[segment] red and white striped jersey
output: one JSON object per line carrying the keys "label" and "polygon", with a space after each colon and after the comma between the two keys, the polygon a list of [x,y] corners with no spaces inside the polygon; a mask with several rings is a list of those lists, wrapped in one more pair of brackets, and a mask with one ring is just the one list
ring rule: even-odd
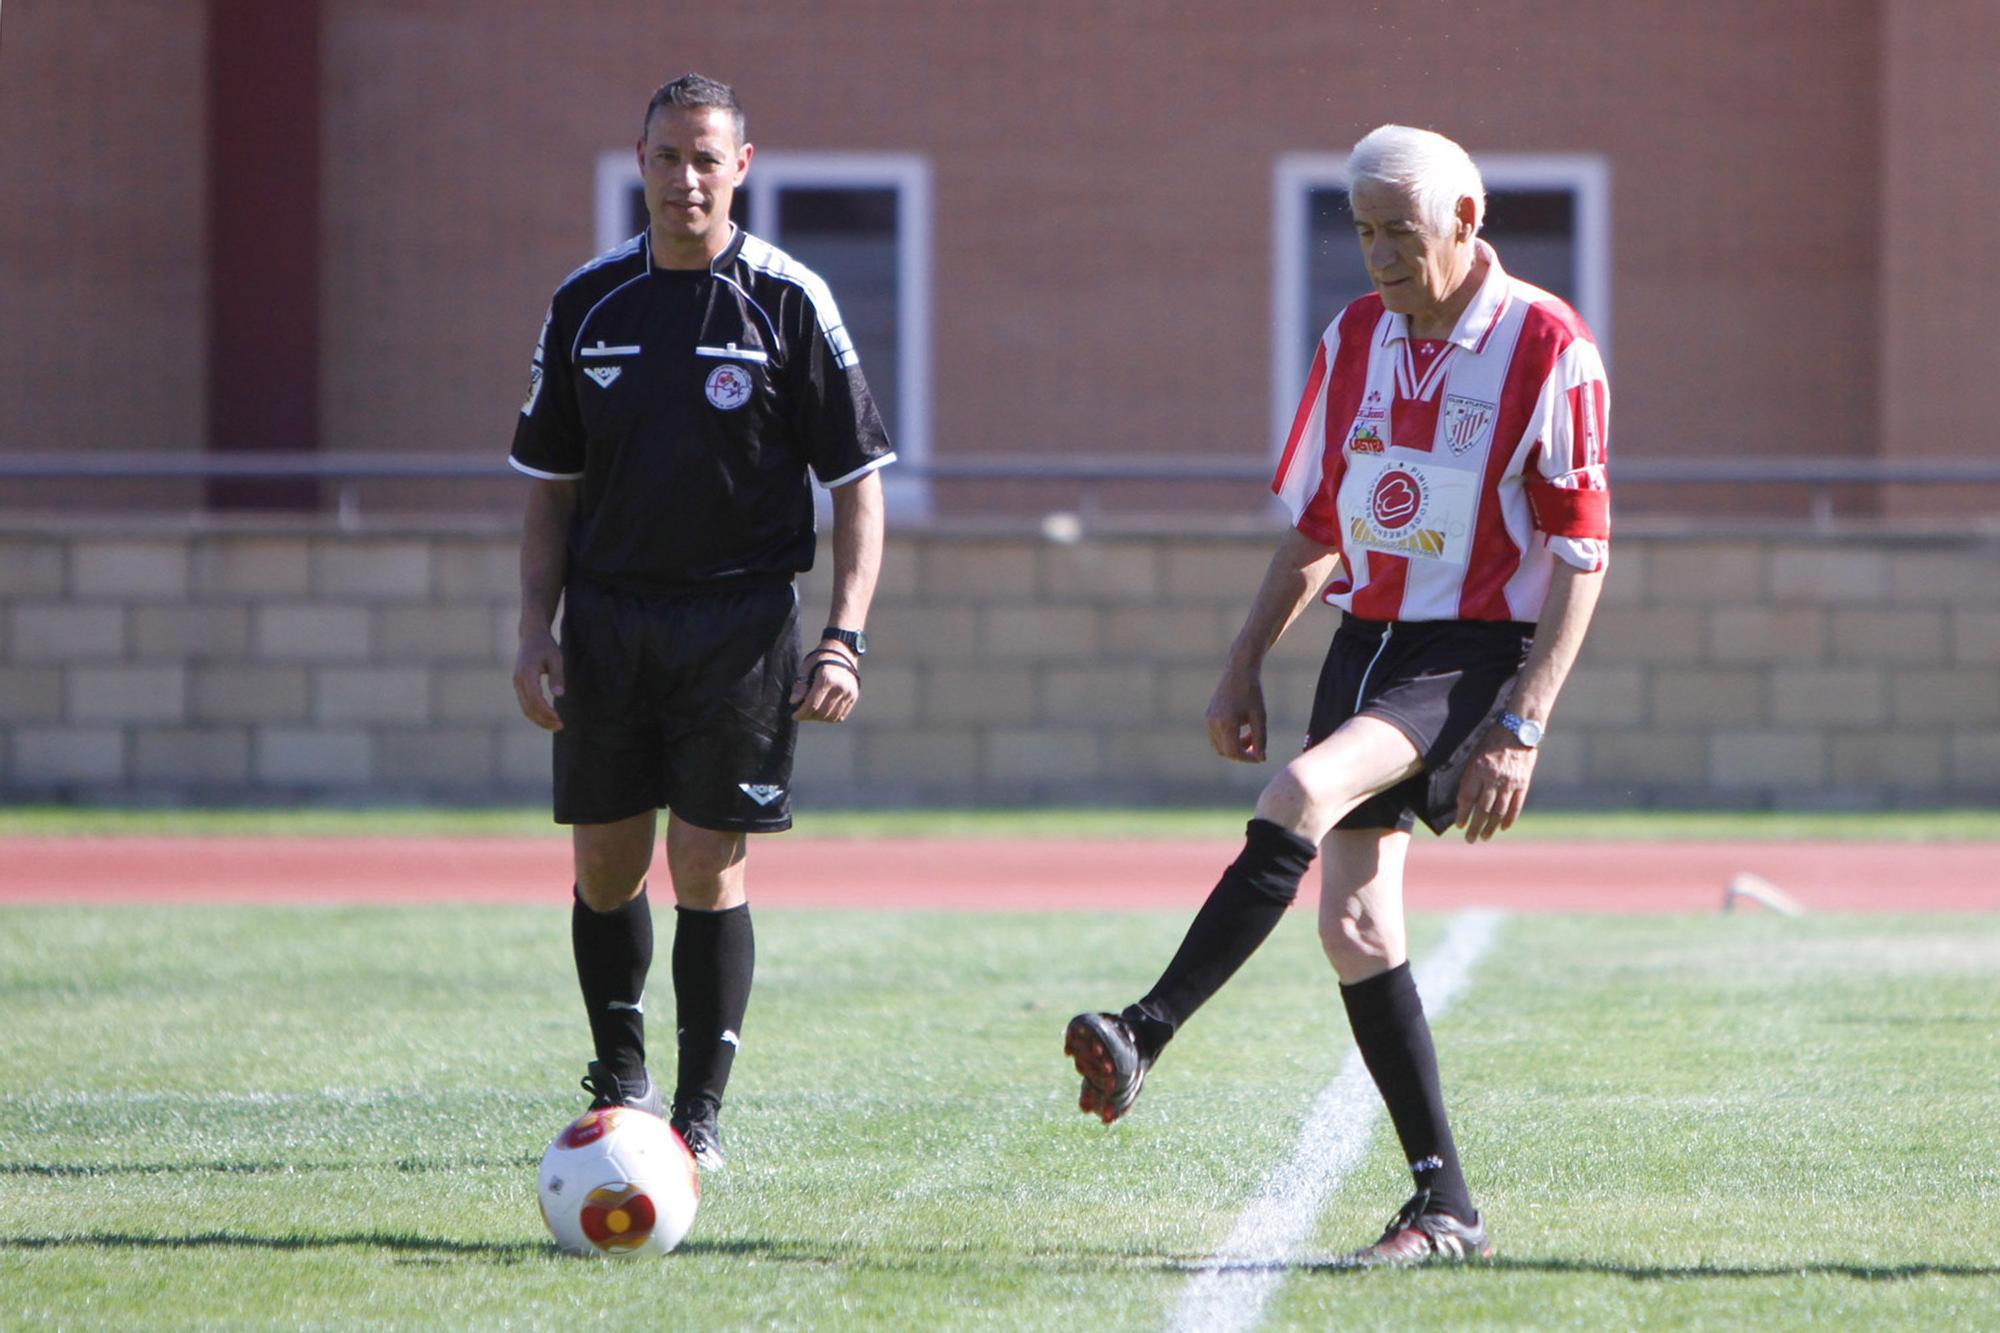
{"label": "red and white striped jersey", "polygon": [[1300,533],[1341,553],[1343,563],[1324,600],[1369,620],[1537,621],[1558,559],[1587,571],[1603,569],[1609,555],[1608,384],[1598,349],[1580,317],[1562,299],[1505,273],[1490,245],[1479,241],[1489,272],[1449,338],[1433,344],[1410,338],[1406,317],[1388,311],[1372,292],[1344,309],[1323,334],[1272,487],[1288,506]]}

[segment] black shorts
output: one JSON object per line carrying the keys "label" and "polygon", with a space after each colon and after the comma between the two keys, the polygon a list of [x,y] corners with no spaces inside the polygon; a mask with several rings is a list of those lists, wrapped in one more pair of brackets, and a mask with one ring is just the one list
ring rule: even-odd
{"label": "black shorts", "polygon": [[764,832],[790,828],[789,792],[796,737],[789,696],[799,671],[796,593],[787,582],[726,589],[658,594],[575,583],[565,591],[562,642],[566,691],[556,706],[564,724],[554,737],[554,818],[561,823],[605,823],[665,807],[690,824],[721,831]]}
{"label": "black shorts", "polygon": [[1459,777],[1487,726],[1503,711],[1510,687],[1525,661],[1536,625],[1525,622],[1437,621],[1380,622],[1345,615],[1335,633],[1319,677],[1305,748],[1319,743],[1350,718],[1361,713],[1390,723],[1411,740],[1421,754],[1424,770],[1366,800],[1336,824],[1337,828],[1410,830],[1418,817],[1439,834],[1455,822]]}

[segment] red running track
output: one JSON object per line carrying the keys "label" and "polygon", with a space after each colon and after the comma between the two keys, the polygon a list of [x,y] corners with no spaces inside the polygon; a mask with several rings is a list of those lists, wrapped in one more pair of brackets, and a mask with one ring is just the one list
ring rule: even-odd
{"label": "red running track", "polygon": [[[1420,838],[1408,861],[1408,907],[1418,912],[1489,906],[1524,912],[1696,912],[1716,910],[1736,874],[1755,873],[1812,911],[1955,912],[2000,910],[2000,845],[1988,843],[1736,842],[1510,842],[1471,847],[1458,840]],[[0,903],[562,903],[571,881],[566,839],[116,838],[0,839]],[[1238,848],[1222,840],[837,840],[779,836],[752,840],[752,900],[764,906],[1028,910],[1161,908],[1192,911]],[[1317,898],[1311,876],[1304,899]]]}

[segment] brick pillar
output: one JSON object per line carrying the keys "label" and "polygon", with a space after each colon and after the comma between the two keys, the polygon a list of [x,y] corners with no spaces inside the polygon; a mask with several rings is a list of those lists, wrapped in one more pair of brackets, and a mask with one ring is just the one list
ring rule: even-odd
{"label": "brick pillar", "polygon": [[[319,0],[207,0],[208,107],[209,449],[216,453],[312,451],[318,448],[319,384]],[[320,488],[312,480],[211,480],[207,494],[211,508],[316,508]]]}

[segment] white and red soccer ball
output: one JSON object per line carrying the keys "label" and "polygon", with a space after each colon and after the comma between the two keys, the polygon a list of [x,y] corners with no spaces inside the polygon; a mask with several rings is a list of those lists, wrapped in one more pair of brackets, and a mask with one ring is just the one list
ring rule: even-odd
{"label": "white and red soccer ball", "polygon": [[667,1254],[679,1244],[692,1225],[699,1202],[698,1168],[682,1137],[660,1117],[627,1106],[589,1110],[557,1134],[543,1155],[536,1180],[543,1219],[557,1244],[572,1254],[615,1258]]}

